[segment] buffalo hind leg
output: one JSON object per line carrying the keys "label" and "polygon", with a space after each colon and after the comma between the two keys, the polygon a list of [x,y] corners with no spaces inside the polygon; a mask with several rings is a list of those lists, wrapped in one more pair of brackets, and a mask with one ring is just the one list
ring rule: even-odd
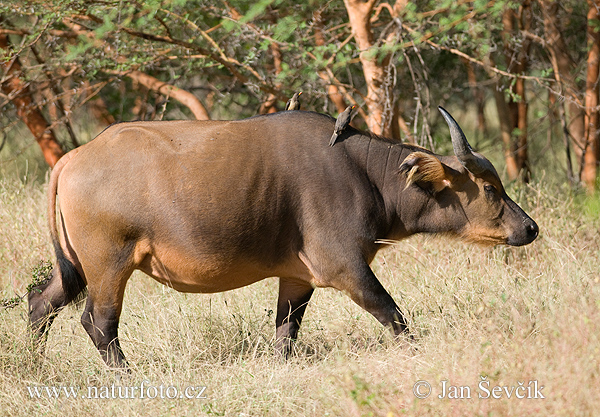
{"label": "buffalo hind leg", "polygon": [[81,318],[81,323],[89,335],[108,367],[113,368],[127,368],[127,362],[121,349],[118,337],[118,333],[119,313],[113,308],[97,308],[92,298],[88,296],[85,309]]}
{"label": "buffalo hind leg", "polygon": [[52,277],[48,282],[33,288],[28,294],[29,322],[33,338],[35,349],[42,349],[47,335],[50,327],[54,319],[63,307],[69,304],[73,300],[68,297],[63,289],[61,278],[56,267],[52,270]]}
{"label": "buffalo hind leg", "polygon": [[128,365],[119,343],[118,332],[118,326],[122,307],[125,285],[132,271],[123,271],[106,279],[88,280],[88,296],[85,308],[81,318],[81,323],[89,335],[103,359],[109,368],[126,369]]}
{"label": "buffalo hind leg", "polygon": [[310,284],[302,281],[283,278],[280,278],[279,295],[278,300],[276,320],[276,347],[285,359],[291,354],[293,341],[297,338],[298,333],[303,316],[314,289]]}

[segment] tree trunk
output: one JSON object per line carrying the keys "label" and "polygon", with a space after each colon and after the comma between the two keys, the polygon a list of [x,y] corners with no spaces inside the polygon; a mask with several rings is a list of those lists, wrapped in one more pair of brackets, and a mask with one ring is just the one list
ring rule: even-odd
{"label": "tree trunk", "polygon": [[517,155],[516,142],[512,140],[512,123],[508,106],[505,100],[504,93],[499,81],[494,89],[494,97],[498,114],[502,139],[504,144],[504,152],[507,174],[510,180],[515,180],[519,174],[519,166],[517,160]]}
{"label": "tree trunk", "polygon": [[525,83],[525,79],[517,79],[515,86],[515,91],[521,98],[517,105],[517,127],[518,131],[517,148],[517,158],[519,165],[519,169],[522,180],[527,184],[530,180],[531,175],[528,154],[528,144],[527,140],[528,134],[528,104],[526,98]]}
{"label": "tree trunk", "polygon": [[[327,84],[327,93],[329,98],[335,106],[339,114],[344,111],[347,105],[344,99],[343,94],[333,82],[327,71],[321,70],[318,74],[321,79]],[[325,46],[325,39],[323,35],[322,19],[320,10],[313,13],[313,18],[315,22],[315,46]]]}
{"label": "tree trunk", "polygon": [[[525,85],[525,79],[519,77],[515,84],[515,94],[521,98],[517,104],[517,127],[519,131],[517,157],[522,180],[527,183],[530,181],[531,175],[528,152],[528,104]],[[524,0],[519,10],[518,15],[519,31],[529,31],[531,26],[532,16],[531,5],[529,0]],[[519,74],[525,74],[529,66],[529,57],[531,42],[529,38],[524,38],[518,55],[519,57],[517,70]]]}
{"label": "tree trunk", "polygon": [[482,136],[487,136],[487,129],[484,111],[485,99],[484,90],[479,86],[478,86],[476,73],[472,64],[467,58],[461,58],[461,59],[467,71],[467,75],[469,86],[475,102],[477,113],[477,131]]}
{"label": "tree trunk", "polygon": [[560,5],[559,2],[551,0],[538,0],[542,10],[546,45],[549,51],[553,65],[556,79],[567,104],[568,120],[567,128],[574,143],[574,152],[582,167],[585,144],[585,127],[583,103],[579,95],[580,88],[577,86],[576,79],[577,75],[575,71],[576,66],[574,61],[569,54],[569,50],[562,36],[562,29],[559,24],[558,10]]}
{"label": "tree trunk", "polygon": [[[17,110],[17,114],[33,134],[43,153],[45,160],[50,167],[54,167],[56,163],[64,154],[62,147],[58,142],[48,123],[43,115],[33,101],[28,86],[19,77],[21,70],[21,65],[17,57],[7,61],[0,59],[0,65],[4,73],[5,80],[2,84],[2,91],[11,99]],[[0,34],[0,50],[3,50],[5,56],[9,56],[9,41],[7,36]]]}
{"label": "tree trunk", "polygon": [[[376,0],[344,0],[353,34],[360,51],[360,60],[367,87],[366,104],[368,110],[367,123],[370,130],[374,133],[390,137],[393,136],[392,128],[393,108],[393,90],[386,88],[385,77],[385,69],[389,61],[389,55],[382,59],[373,53],[374,43],[370,20],[372,11]],[[385,107],[389,108],[388,112],[384,111]]]}
{"label": "tree trunk", "polygon": [[600,33],[598,30],[600,0],[588,0],[589,10],[587,16],[588,51],[586,84],[585,103],[585,145],[584,158],[582,172],[582,180],[588,191],[593,192],[595,188],[599,157],[598,153],[600,149],[598,130],[598,111],[599,93],[598,86],[600,51]]}
{"label": "tree trunk", "polygon": [[[507,160],[507,172],[511,181],[520,177],[525,182],[530,181],[530,171],[528,157],[527,133],[528,129],[528,106],[524,79],[517,78],[511,88],[512,96],[506,104],[508,117],[501,117],[501,123],[509,123],[509,126],[504,126],[502,130],[505,144],[505,153]],[[530,46],[530,40],[525,38],[519,49],[515,49],[511,42],[517,31],[514,21],[518,21],[518,30],[528,30],[531,22],[531,10],[529,0],[524,0],[517,13],[507,6],[502,16],[503,26],[502,36],[504,41],[504,48],[507,70],[516,74],[524,74],[528,66],[528,57]],[[504,95],[496,97],[497,104],[500,99],[504,100]],[[504,110],[499,108],[499,113]],[[513,132],[517,132],[514,138]],[[513,97],[517,97],[516,101]]]}
{"label": "tree trunk", "polygon": [[[504,92],[504,86],[501,79],[495,74],[491,73],[491,76],[497,81],[494,90],[494,97],[498,114],[502,140],[504,145],[504,152],[507,174],[510,180],[517,180],[519,173],[519,164],[517,158],[517,151],[516,142],[513,140],[512,133],[514,129],[514,122],[516,119],[514,109],[506,99]],[[502,15],[502,20],[503,24],[502,35],[504,42],[505,57],[507,62],[507,70],[513,72],[511,66],[512,62],[508,44],[513,35],[514,26],[513,21],[513,11],[507,8]],[[495,67],[496,63],[492,54],[489,58],[491,66]]]}
{"label": "tree trunk", "polygon": [[[274,113],[278,111],[276,104],[277,102],[277,97],[273,94],[269,94],[266,99],[262,104],[259,110],[259,114],[265,114]],[[276,75],[280,74],[282,70],[282,53],[277,43],[271,43],[270,47],[273,57],[273,64]],[[275,87],[276,89],[280,90],[282,86],[280,82],[276,82]]]}

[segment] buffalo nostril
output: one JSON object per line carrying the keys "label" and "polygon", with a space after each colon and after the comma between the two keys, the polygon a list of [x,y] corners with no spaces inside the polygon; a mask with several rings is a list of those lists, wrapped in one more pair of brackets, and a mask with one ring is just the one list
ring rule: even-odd
{"label": "buffalo nostril", "polygon": [[534,222],[532,221],[527,227],[527,232],[529,236],[533,238],[537,237],[538,233],[539,233],[539,229],[538,225]]}

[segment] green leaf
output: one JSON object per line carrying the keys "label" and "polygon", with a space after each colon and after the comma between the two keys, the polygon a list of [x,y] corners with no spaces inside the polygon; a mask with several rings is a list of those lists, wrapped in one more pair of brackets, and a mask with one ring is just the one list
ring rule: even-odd
{"label": "green leaf", "polygon": [[291,36],[294,32],[298,26],[298,22],[296,21],[294,17],[288,16],[280,20],[274,28],[274,32],[273,36],[275,40],[282,41],[287,41]]}

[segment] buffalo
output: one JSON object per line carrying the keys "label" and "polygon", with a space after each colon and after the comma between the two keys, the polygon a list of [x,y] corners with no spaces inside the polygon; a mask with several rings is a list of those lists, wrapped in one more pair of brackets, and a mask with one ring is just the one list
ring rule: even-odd
{"label": "buffalo", "polygon": [[538,225],[507,195],[496,170],[486,158],[472,150],[461,128],[448,112],[440,108],[451,132],[455,156],[439,156],[423,148],[405,144],[349,127],[341,134],[335,147],[327,146],[336,120],[326,115],[306,111],[283,112],[233,121],[185,121],[129,122],[111,125],[92,141],[72,151],[59,160],[50,177],[48,192],[49,228],[58,263],[50,280],[29,293],[29,319],[36,340],[42,340],[58,311],[87,291],[87,301],[80,321],[109,367],[128,367],[118,340],[118,326],[126,283],[134,270],[140,270],[163,284],[182,292],[215,293],[246,286],[268,277],[279,277],[279,292],[276,319],[276,345],[285,356],[289,353],[311,295],[316,287],[332,287],[343,292],[398,336],[408,329],[402,312],[371,270],[370,263],[386,242],[400,240],[417,233],[442,233],[485,244],[529,245],[538,235]]}

